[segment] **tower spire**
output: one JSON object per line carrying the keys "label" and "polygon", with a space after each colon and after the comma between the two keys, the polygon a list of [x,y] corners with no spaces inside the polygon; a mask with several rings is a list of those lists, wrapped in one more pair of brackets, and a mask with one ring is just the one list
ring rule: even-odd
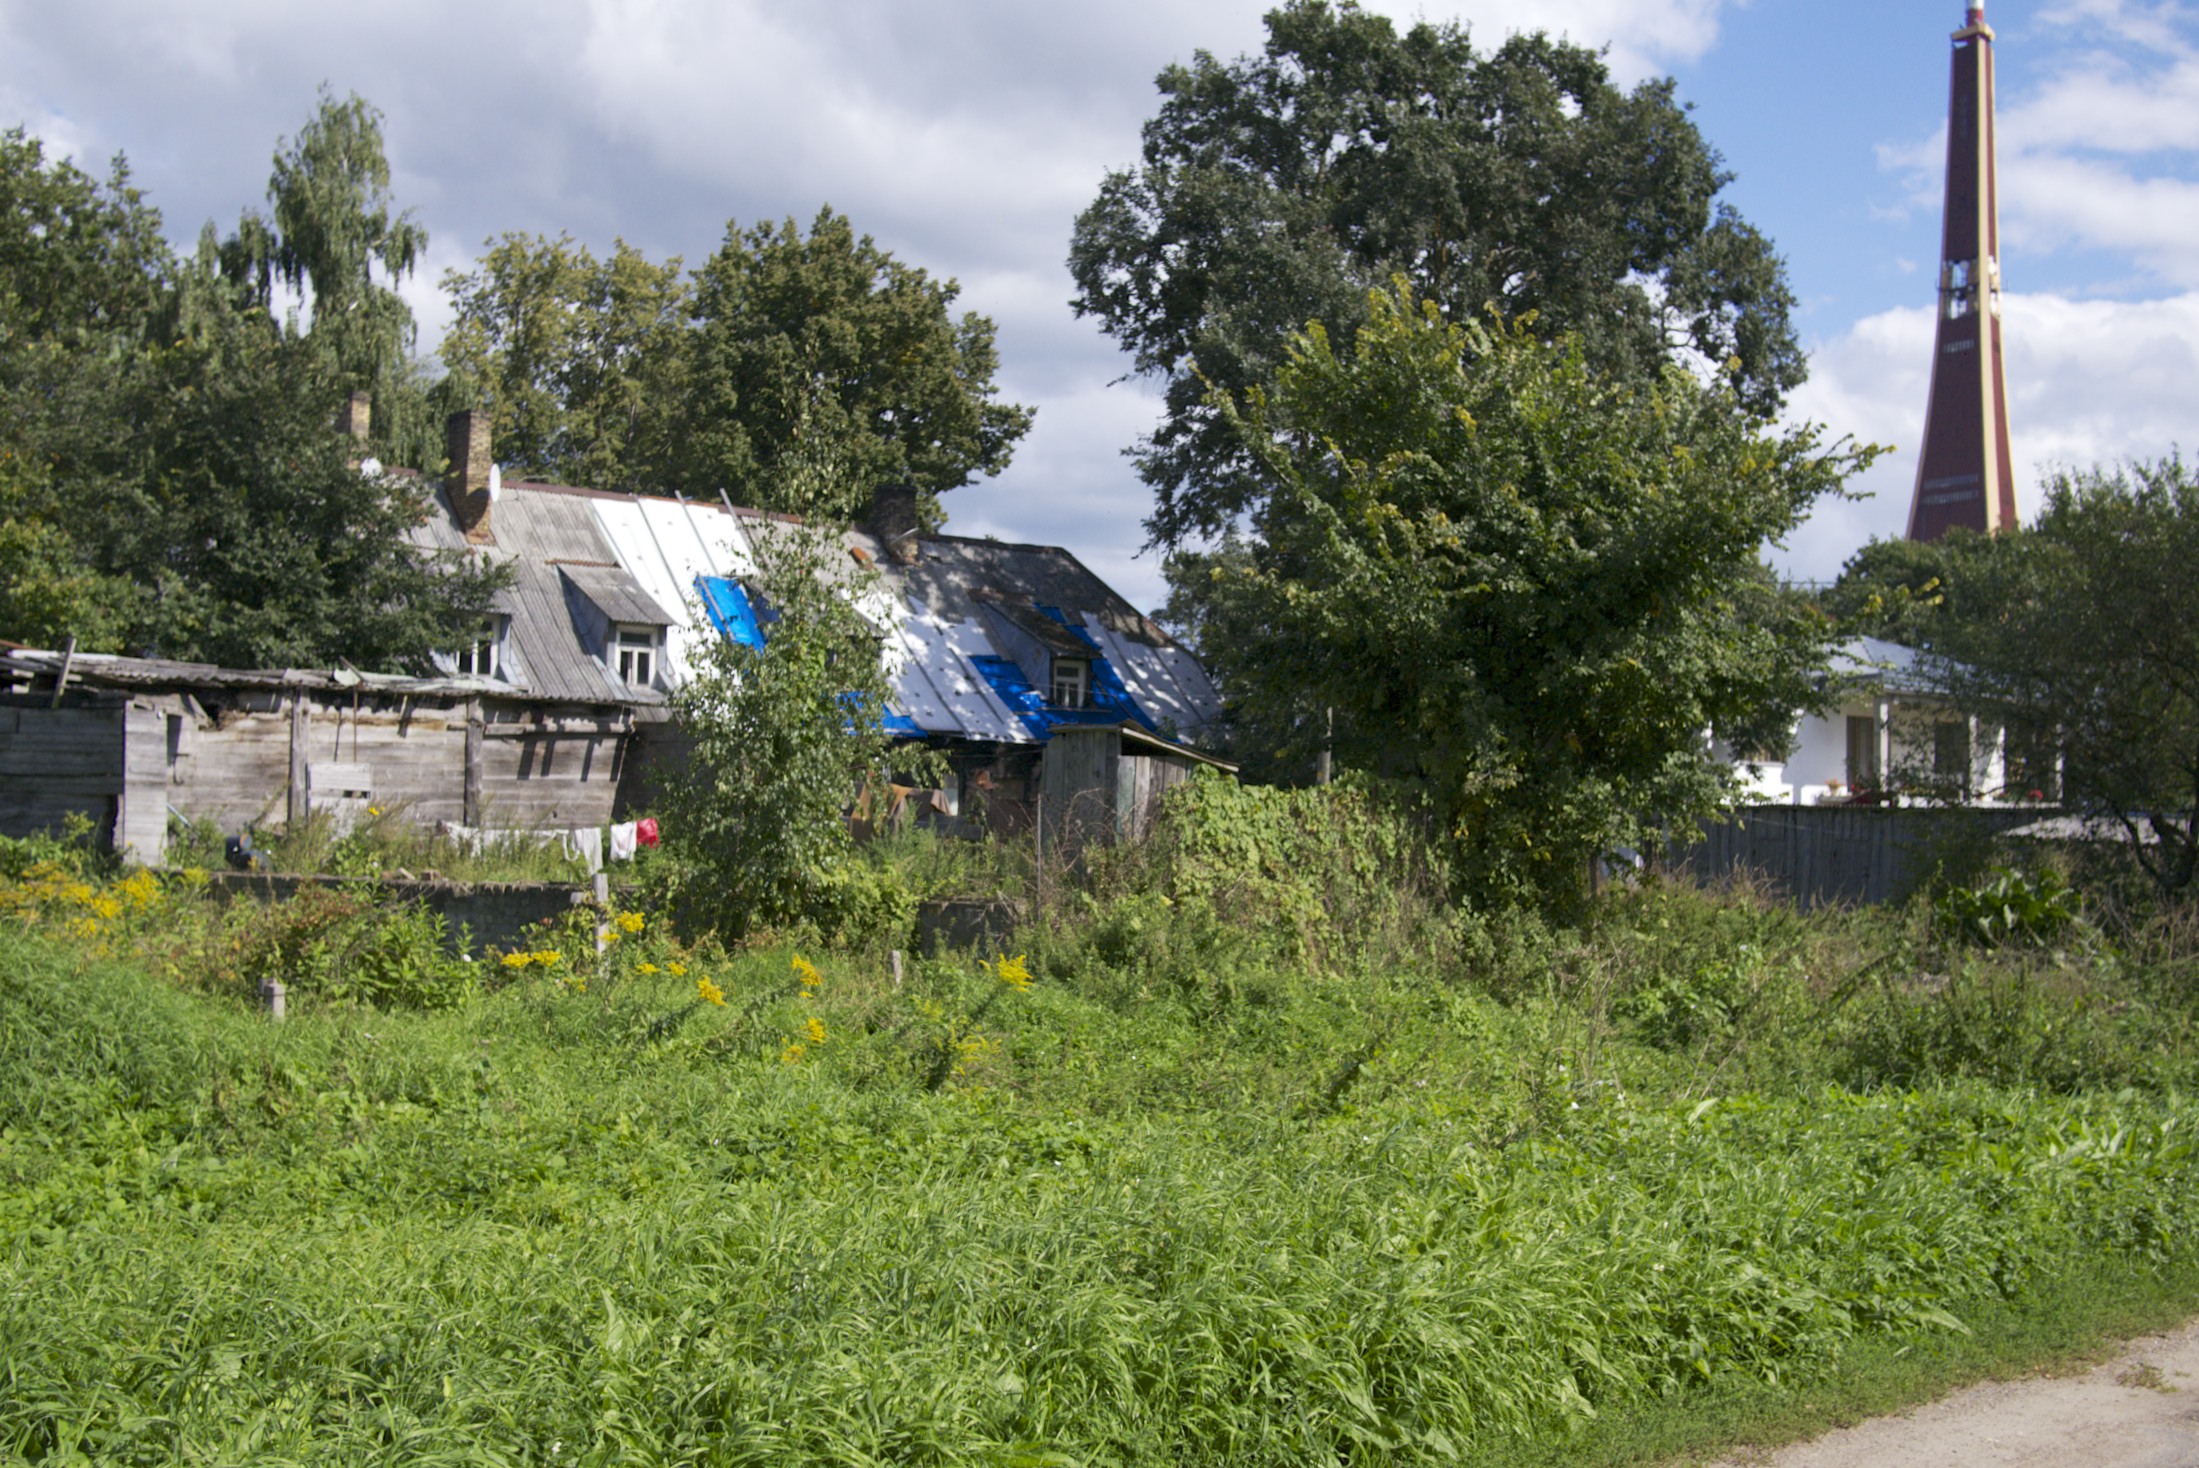
{"label": "tower spire", "polygon": [[1953,34],[1946,179],[1934,357],[1923,437],[1907,532],[1911,540],[1935,540],[1953,528],[1998,532],[2017,523],[2003,355],[1995,164],[1993,30],[1985,23],[1983,0],[1971,0],[1963,28]]}

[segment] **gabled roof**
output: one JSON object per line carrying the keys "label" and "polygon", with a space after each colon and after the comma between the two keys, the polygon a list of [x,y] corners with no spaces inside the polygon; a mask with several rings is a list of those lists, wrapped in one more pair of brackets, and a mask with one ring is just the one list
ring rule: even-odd
{"label": "gabled roof", "polygon": [[[1124,721],[1162,733],[1193,736],[1220,712],[1219,694],[1196,660],[1063,548],[949,536],[919,537],[913,563],[897,562],[864,530],[837,532],[842,551],[827,567],[881,634],[897,725],[911,732],[990,743],[1041,742],[1058,722]],[[563,689],[572,698],[661,703],[655,690],[627,690],[583,642],[567,600],[577,597],[611,623],[665,624],[667,664],[674,681],[687,677],[700,642],[720,636],[703,608],[704,583],[753,580],[758,545],[801,524],[789,518],[681,496],[639,496],[532,482],[506,482],[489,510],[493,546],[473,549],[515,569],[515,585],[508,598],[515,679],[534,689]],[[998,664],[1014,661],[1018,637],[1044,653],[1090,660],[1090,689],[1104,706],[1072,711],[1047,707],[1044,670],[1006,681]],[[420,542],[452,550],[469,547],[441,491]]]}
{"label": "gabled roof", "polygon": [[1858,637],[1843,642],[1834,648],[1827,664],[1828,676],[1836,683],[1876,686],[1890,693],[1933,693],[1934,685],[1925,674],[1926,654],[1907,646],[1878,638]]}

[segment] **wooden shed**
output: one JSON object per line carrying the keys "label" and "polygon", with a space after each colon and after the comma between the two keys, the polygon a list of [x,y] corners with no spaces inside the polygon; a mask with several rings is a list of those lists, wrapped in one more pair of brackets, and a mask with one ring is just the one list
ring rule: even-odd
{"label": "wooden shed", "polygon": [[1190,778],[1201,765],[1236,774],[1237,766],[1151,733],[1132,723],[1115,724],[1063,724],[1052,730],[1045,752],[1040,783],[1046,821],[1066,844],[1079,845],[1091,841],[1138,841],[1146,837],[1166,790]]}

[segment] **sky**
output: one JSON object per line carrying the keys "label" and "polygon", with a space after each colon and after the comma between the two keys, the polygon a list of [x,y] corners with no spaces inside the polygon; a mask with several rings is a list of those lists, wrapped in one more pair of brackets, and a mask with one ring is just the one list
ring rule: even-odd
{"label": "sky", "polygon": [[[274,148],[312,115],[318,88],[358,93],[383,110],[394,195],[430,232],[426,267],[402,285],[432,352],[450,316],[439,282],[505,232],[569,234],[602,254],[620,237],[654,258],[706,259],[732,222],[811,218],[827,203],[900,258],[961,283],[960,305],[998,323],[1003,396],[1039,410],[1008,471],[949,495],[950,531],[1066,545],[1142,607],[1166,592],[1141,527],[1152,501],[1122,452],[1156,421],[1157,396],[1096,326],[1069,310],[1068,234],[1107,172],[1135,163],[1157,71],[1203,50],[1226,60],[1262,47],[1266,4],[1243,0],[1054,7],[1002,0],[843,0],[813,9],[745,0],[365,0],[340,7],[259,0],[0,0],[0,128],[18,124],[95,172],[120,151],[180,245],[262,203]],[[1735,176],[1723,197],[1772,238],[1786,260],[1812,376],[1789,403],[1794,420],[1893,450],[1770,554],[1789,576],[1828,580],[1864,540],[1903,531],[1929,369],[1950,35],[1963,22],[1961,0],[1478,0],[1465,4],[1368,2],[1400,21],[1459,21],[1484,46],[1535,26],[1602,49],[1623,85],[1667,75]],[[2166,454],[2187,441],[2199,402],[2199,5],[2118,0],[1989,0],[1999,70],[2004,316],[2020,511],[2027,517],[2053,473]]]}

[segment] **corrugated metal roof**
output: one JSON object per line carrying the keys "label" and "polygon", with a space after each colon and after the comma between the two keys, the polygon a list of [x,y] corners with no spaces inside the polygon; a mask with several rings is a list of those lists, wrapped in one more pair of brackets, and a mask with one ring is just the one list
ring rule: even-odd
{"label": "corrugated metal roof", "polygon": [[[915,564],[894,563],[874,538],[856,529],[836,535],[840,548],[822,568],[880,630],[894,708],[929,734],[993,743],[1028,744],[1038,738],[982,675],[975,660],[1008,655],[987,620],[993,616],[1055,653],[1095,650],[1113,670],[1137,712],[1174,735],[1195,735],[1220,713],[1220,697],[1197,661],[1063,548],[944,536],[921,537]],[[697,576],[724,576],[752,586],[759,554],[778,537],[807,533],[798,522],[702,501],[613,494],[564,486],[512,483],[490,509],[495,545],[485,553],[515,567],[507,666],[528,688],[585,701],[662,702],[656,690],[629,690],[610,675],[582,628],[594,618],[667,625],[666,664],[674,683],[689,676],[701,643],[717,638],[694,595]],[[421,542],[461,550],[467,545],[438,493],[439,509]]]}

